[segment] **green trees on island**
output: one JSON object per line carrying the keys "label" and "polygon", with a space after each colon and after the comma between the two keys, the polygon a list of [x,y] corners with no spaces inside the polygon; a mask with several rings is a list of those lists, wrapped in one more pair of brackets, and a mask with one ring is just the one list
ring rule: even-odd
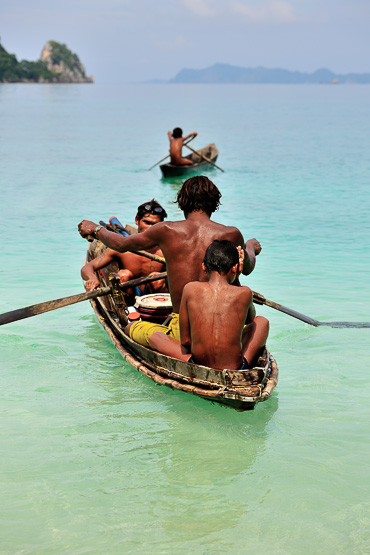
{"label": "green trees on island", "polygon": [[39,81],[44,81],[55,80],[56,74],[48,70],[46,63],[40,60],[35,62],[24,60],[18,62],[16,56],[7,52],[0,43],[0,82]]}
{"label": "green trees on island", "polygon": [[66,45],[53,41],[48,41],[43,50],[41,57],[38,61],[17,60],[16,56],[7,52],[4,47],[0,44],[0,83],[30,82],[45,83],[91,83],[94,81],[93,77],[86,77],[84,68],[77,55],[71,52]]}

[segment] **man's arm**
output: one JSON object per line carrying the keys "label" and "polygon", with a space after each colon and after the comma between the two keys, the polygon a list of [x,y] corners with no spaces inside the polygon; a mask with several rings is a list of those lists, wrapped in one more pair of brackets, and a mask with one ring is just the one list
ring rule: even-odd
{"label": "man's arm", "polygon": [[243,269],[242,273],[245,275],[249,275],[253,270],[255,266],[256,262],[256,256],[261,252],[262,248],[258,240],[254,238],[248,240],[245,244],[245,252],[247,256],[245,256],[244,261]]}
{"label": "man's arm", "polygon": [[171,144],[172,137],[172,135],[171,131],[168,131],[168,137]]}
{"label": "man's arm", "polygon": [[242,248],[244,252],[244,257],[242,271],[243,275],[249,275],[253,270],[255,266],[256,260],[256,256],[261,252],[262,248],[258,240],[254,238],[249,240],[245,243],[242,235],[240,231],[236,228],[234,228],[236,234],[233,241],[236,246]]}
{"label": "man's arm", "polygon": [[180,332],[181,342],[182,346],[190,351],[191,347],[191,343],[190,326],[187,309],[187,297],[186,286],[185,286],[182,297],[180,306],[179,315]]}
{"label": "man's arm", "polygon": [[101,286],[95,272],[100,269],[106,266],[115,259],[115,253],[110,249],[106,249],[102,254],[85,265],[81,269],[81,275],[83,279],[87,281],[86,286],[86,290],[90,291]]}
{"label": "man's arm", "polygon": [[[134,252],[150,249],[159,244],[157,240],[155,240],[153,236],[160,237],[160,233],[153,234],[153,228],[163,226],[162,222],[155,225],[143,232],[129,236],[122,236],[121,234],[110,232],[103,227],[99,230],[96,236],[101,242],[111,249],[118,252],[125,252],[129,251]],[[94,232],[97,226],[94,222],[84,220],[78,224],[78,230],[81,236],[85,238],[89,235],[95,236]]]}

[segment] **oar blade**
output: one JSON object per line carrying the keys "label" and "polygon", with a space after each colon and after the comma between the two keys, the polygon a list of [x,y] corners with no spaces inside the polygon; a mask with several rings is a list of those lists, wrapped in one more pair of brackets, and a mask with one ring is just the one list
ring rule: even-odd
{"label": "oar blade", "polygon": [[335,328],[370,328],[370,322],[345,322],[347,321],[341,322],[324,322],[320,321],[317,325]]}
{"label": "oar blade", "polygon": [[23,319],[31,317],[50,311],[54,310],[80,302],[108,294],[110,290],[109,286],[93,291],[79,294],[49,301],[14,310],[0,315],[0,326]]}

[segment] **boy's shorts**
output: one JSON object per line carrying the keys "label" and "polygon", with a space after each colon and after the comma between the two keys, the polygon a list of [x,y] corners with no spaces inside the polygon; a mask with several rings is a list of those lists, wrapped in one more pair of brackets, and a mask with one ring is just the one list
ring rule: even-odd
{"label": "boy's shorts", "polygon": [[151,322],[141,321],[134,322],[129,331],[129,335],[131,339],[140,344],[146,347],[150,348],[149,339],[152,334],[157,332],[161,332],[175,339],[180,342],[179,314],[175,313],[171,313],[171,320],[167,326]]}

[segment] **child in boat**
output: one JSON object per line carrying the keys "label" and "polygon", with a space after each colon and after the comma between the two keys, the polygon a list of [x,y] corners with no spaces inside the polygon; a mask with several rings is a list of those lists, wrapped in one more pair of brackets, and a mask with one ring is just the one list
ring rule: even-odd
{"label": "child in boat", "polygon": [[188,139],[193,136],[197,136],[197,132],[192,133],[186,136],[187,137],[182,137],[183,130],[177,127],[173,131],[171,135],[171,131],[168,131],[168,135],[170,143],[170,148],[171,164],[178,165],[191,165],[194,163],[189,159],[182,157],[182,148],[184,141]]}
{"label": "child in boat", "polygon": [[180,322],[181,344],[163,333],[157,332],[151,335],[149,341],[152,348],[162,353],[177,359],[218,369],[244,369],[252,366],[266,342],[269,330],[269,321],[261,316],[256,316],[250,288],[243,286],[238,287],[231,285],[243,267],[244,251],[227,240],[214,240],[206,251],[202,266],[208,277],[208,282],[189,282],[184,288],[180,308]]}

